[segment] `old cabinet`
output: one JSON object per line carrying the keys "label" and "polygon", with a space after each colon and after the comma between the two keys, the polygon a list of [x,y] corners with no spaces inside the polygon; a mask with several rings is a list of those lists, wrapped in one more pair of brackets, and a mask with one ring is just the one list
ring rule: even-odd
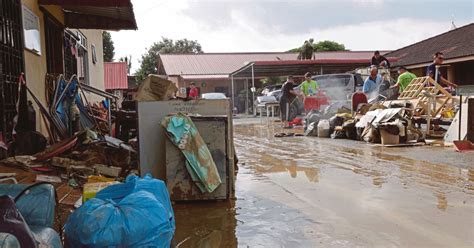
{"label": "old cabinet", "polygon": [[191,179],[185,165],[185,159],[180,150],[167,139],[165,143],[166,157],[166,181],[171,200],[175,201],[190,200],[227,199],[231,197],[233,176],[233,170],[232,166],[229,162],[228,155],[230,154],[228,150],[229,145],[228,128],[229,128],[226,115],[225,117],[191,117],[204,141],[210,151],[218,170],[222,183],[213,193],[202,193]]}

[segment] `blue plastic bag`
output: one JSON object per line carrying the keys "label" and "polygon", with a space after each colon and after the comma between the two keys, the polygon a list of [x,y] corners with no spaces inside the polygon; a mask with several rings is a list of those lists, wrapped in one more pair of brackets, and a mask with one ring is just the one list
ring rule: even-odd
{"label": "blue plastic bag", "polygon": [[103,199],[103,200],[110,199],[116,202],[120,202],[124,197],[132,193],[137,191],[144,190],[153,194],[160,203],[164,206],[167,211],[169,220],[174,230],[175,228],[175,223],[174,214],[168,191],[165,183],[161,180],[153,178],[149,173],[142,178],[133,174],[128,176],[125,180],[125,183],[112,185],[107,187],[100,191],[96,194],[96,198]]}
{"label": "blue plastic bag", "polygon": [[175,228],[174,216],[166,187],[162,181],[146,176],[143,180],[136,176],[128,176],[125,183],[110,186],[99,192],[95,198],[91,199],[69,216],[68,220],[65,226],[66,242],[66,247],[169,247],[174,234]]}

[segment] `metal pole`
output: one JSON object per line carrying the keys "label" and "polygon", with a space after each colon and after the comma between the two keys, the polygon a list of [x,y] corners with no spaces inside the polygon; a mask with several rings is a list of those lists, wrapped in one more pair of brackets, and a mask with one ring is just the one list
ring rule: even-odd
{"label": "metal pole", "polygon": [[254,71],[254,65],[252,65],[252,97],[253,113],[254,117],[256,114],[256,109],[254,105],[255,99],[255,86],[254,82],[255,84]]}
{"label": "metal pole", "polygon": [[460,96],[460,100],[459,111],[458,109],[459,113],[459,117],[458,122],[459,122],[458,131],[458,140],[461,140],[461,136],[462,120],[462,105],[463,103],[462,98],[463,98],[461,94]]}
{"label": "metal pole", "polygon": [[106,101],[108,102],[107,106],[108,104],[108,121],[107,119],[109,130],[109,135],[112,136],[112,124],[111,120],[112,122],[111,113],[111,99],[107,99],[106,97]]}
{"label": "metal pole", "polygon": [[232,96],[231,95],[232,99],[232,106],[231,104],[232,110],[231,110],[233,114],[234,108],[235,99],[234,94],[234,78],[232,74],[231,76],[231,82]]}
{"label": "metal pole", "polygon": [[249,108],[249,94],[248,89],[249,91],[248,82],[248,78],[246,78],[246,82],[245,86],[246,92],[246,97],[245,106],[246,112],[245,110],[246,115],[249,115],[248,106]]}

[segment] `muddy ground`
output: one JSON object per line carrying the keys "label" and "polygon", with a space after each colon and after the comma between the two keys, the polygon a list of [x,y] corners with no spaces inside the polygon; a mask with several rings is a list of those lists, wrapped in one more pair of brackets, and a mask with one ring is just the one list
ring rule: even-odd
{"label": "muddy ground", "polygon": [[393,247],[474,247],[474,153],[462,154],[454,152],[452,148],[430,146],[402,148],[386,148],[355,141],[325,139],[310,137],[294,137],[274,138],[273,134],[282,130],[271,125],[235,120],[235,143],[240,162],[236,185],[236,200],[231,202],[180,204],[174,205],[177,223],[176,241],[180,247]]}

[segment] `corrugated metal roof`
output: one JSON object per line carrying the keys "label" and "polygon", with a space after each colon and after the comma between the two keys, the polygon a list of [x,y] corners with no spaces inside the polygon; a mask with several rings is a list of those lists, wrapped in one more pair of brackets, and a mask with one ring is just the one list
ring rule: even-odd
{"label": "corrugated metal roof", "polygon": [[[164,69],[163,73],[170,76],[181,75],[211,75],[215,76],[222,75],[226,76],[251,62],[260,61],[297,61],[298,53],[204,53],[200,54],[159,54],[160,59],[158,63],[162,63]],[[339,51],[337,52],[319,52],[315,53],[316,60],[363,60],[367,61],[367,64],[370,64],[370,60],[373,55],[373,51]],[[382,55],[387,51],[381,51]]]}
{"label": "corrugated metal roof", "polygon": [[127,89],[128,87],[127,66],[126,62],[104,62],[104,80],[105,88],[106,90],[117,89]]}
{"label": "corrugated metal roof", "polygon": [[160,54],[161,62],[164,68],[166,75],[227,75],[232,72],[250,62],[260,60],[293,60],[297,58],[298,54],[296,53],[203,53],[201,54]]}

